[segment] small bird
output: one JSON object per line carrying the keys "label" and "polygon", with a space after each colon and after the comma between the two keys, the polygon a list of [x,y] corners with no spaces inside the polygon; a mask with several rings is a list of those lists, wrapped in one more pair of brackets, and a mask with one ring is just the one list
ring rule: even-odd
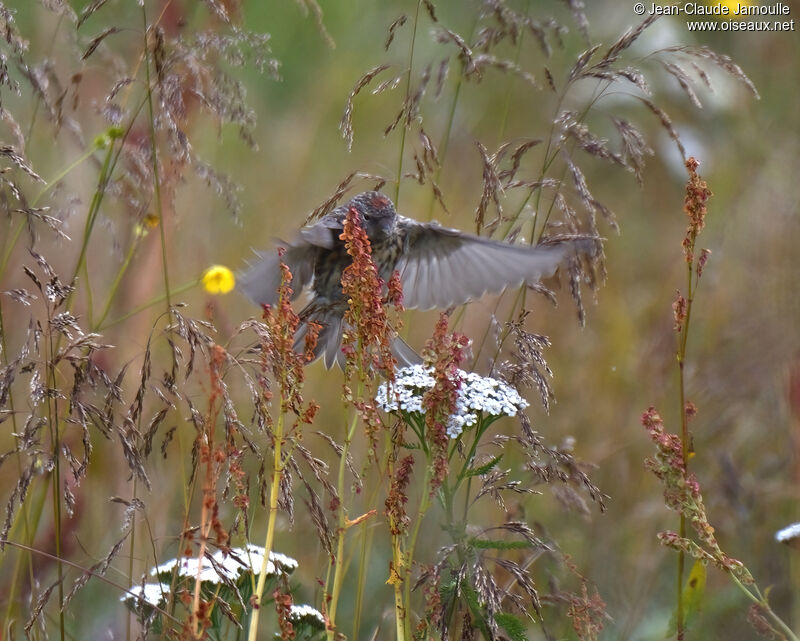
{"label": "small bird", "polygon": [[[341,276],[351,260],[340,237],[347,212],[353,208],[359,213],[361,225],[370,240],[372,257],[380,276],[386,283],[397,269],[402,283],[404,308],[444,309],[477,299],[487,293],[498,293],[508,287],[527,283],[532,284],[552,275],[569,256],[578,253],[594,253],[599,245],[597,239],[578,237],[544,242],[534,247],[511,244],[446,228],[434,222],[424,223],[398,214],[392,201],[381,192],[369,191],[357,195],[344,205],[337,207],[314,224],[303,228],[292,242],[279,242],[285,251],[282,259],[293,275],[293,299],[308,285],[312,291],[312,299],[300,313],[302,323],[296,335],[295,348],[302,349],[308,321],[322,324],[314,356],[323,357],[326,368],[345,362],[341,347],[343,325],[347,302],[341,288]],[[256,304],[277,304],[281,275],[278,250],[258,253],[258,260],[237,278],[241,291]],[[398,336],[391,348],[400,366],[421,362],[419,355]]]}

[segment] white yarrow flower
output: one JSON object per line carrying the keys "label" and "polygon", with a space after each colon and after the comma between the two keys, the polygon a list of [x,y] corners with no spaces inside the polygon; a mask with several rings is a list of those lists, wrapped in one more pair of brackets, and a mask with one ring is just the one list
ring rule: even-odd
{"label": "white yarrow flower", "polygon": [[[458,370],[460,385],[454,413],[448,421],[447,430],[449,438],[456,438],[467,428],[475,425],[482,413],[494,416],[513,416],[528,406],[528,402],[512,387],[500,380],[490,377],[484,377],[474,373]],[[379,387],[376,400],[380,408],[386,412],[425,413],[422,403],[423,395],[436,384],[431,369],[420,365],[413,365],[397,370],[394,384],[384,383]]]}
{"label": "white yarrow flower", "polygon": [[130,600],[138,604],[140,599],[149,605],[153,606],[157,606],[162,603],[166,603],[166,598],[170,593],[170,586],[163,583],[148,583],[141,585],[135,585],[130,588],[130,591],[133,595],[126,593],[120,597],[120,601]]}
{"label": "white yarrow flower", "polygon": [[324,616],[316,609],[309,605],[303,604],[299,605],[291,605],[290,619],[295,622],[300,622],[301,620],[305,620],[312,624],[321,625],[324,629],[325,623]]}
{"label": "white yarrow flower", "polygon": [[[214,563],[204,557],[198,567],[198,558],[192,557],[187,557],[180,559],[172,559],[152,569],[151,575],[159,575],[172,572],[175,566],[179,565],[178,572],[179,576],[195,578],[199,576],[200,580],[219,584],[221,578],[235,581],[239,575],[248,572],[251,567],[256,576],[260,573],[264,558],[264,547],[249,544],[246,548],[231,548],[230,553],[226,554],[221,550],[217,550],[212,556]],[[272,552],[266,568],[266,574],[271,575],[276,573],[275,565],[282,571],[290,573],[298,567],[298,562],[294,559],[280,553]]]}
{"label": "white yarrow flower", "polygon": [[800,538],[800,523],[793,523],[775,533],[775,539],[779,542],[784,543],[788,543]]}

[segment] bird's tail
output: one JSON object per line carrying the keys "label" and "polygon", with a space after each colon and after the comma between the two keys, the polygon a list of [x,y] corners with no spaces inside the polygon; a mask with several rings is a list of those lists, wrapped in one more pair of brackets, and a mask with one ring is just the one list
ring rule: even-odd
{"label": "bird's tail", "polygon": [[303,352],[310,324],[313,323],[319,326],[319,331],[316,344],[313,353],[313,361],[322,358],[327,369],[329,369],[336,363],[344,369],[344,355],[341,350],[342,334],[344,322],[341,308],[337,308],[330,305],[312,305],[307,306],[300,314],[301,323],[295,335],[294,350]]}
{"label": "bird's tail", "polygon": [[421,364],[423,360],[419,354],[404,340],[400,336],[396,336],[392,341],[391,346],[391,351],[397,362],[398,367],[404,367],[417,364]]}
{"label": "bird's tail", "polygon": [[[306,307],[300,314],[302,321],[295,336],[294,349],[299,352],[304,349],[310,323],[314,323],[320,326],[316,344],[313,354],[313,359],[322,358],[326,368],[330,369],[335,363],[344,370],[345,364],[345,356],[342,350],[342,333],[348,326],[344,321],[341,306],[323,305],[313,304]],[[422,359],[413,348],[397,335],[392,340],[390,347],[392,354],[396,360],[399,368],[420,363]]]}

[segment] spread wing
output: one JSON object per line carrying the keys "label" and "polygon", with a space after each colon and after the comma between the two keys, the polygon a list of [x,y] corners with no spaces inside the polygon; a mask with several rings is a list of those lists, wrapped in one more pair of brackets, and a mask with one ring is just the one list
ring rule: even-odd
{"label": "spread wing", "polygon": [[274,306],[278,301],[278,291],[281,281],[281,273],[278,249],[282,246],[285,250],[283,261],[289,268],[292,274],[292,280],[290,284],[293,291],[292,299],[296,298],[306,285],[312,281],[316,251],[312,246],[306,243],[300,243],[292,245],[281,243],[272,250],[257,253],[257,259],[243,272],[237,275],[237,288],[253,302],[258,305],[267,304]]}
{"label": "spread wing", "polygon": [[576,248],[574,241],[542,244],[535,247],[521,246],[463,233],[432,223],[420,223],[404,217],[398,217],[398,230],[405,235],[406,250],[396,265],[402,279],[404,307],[426,309],[451,307],[479,298],[487,293],[498,293],[508,287],[537,282],[554,274],[556,270]]}
{"label": "spread wing", "polygon": [[296,298],[305,286],[309,285],[313,279],[315,264],[319,254],[319,249],[331,249],[342,230],[341,218],[335,211],[319,220],[316,224],[301,229],[298,237],[293,243],[279,242],[274,249],[263,252],[256,252],[257,258],[248,268],[237,276],[238,289],[257,305],[265,304],[274,305],[279,301],[277,291],[280,285],[281,273],[277,248],[283,247],[285,251],[283,261],[289,268],[292,274],[291,286],[293,290],[292,299]]}
{"label": "spread wing", "polygon": [[341,208],[337,208],[313,225],[305,227],[300,230],[300,237],[309,244],[327,249],[332,249],[337,242],[343,230],[344,213],[341,212]]}

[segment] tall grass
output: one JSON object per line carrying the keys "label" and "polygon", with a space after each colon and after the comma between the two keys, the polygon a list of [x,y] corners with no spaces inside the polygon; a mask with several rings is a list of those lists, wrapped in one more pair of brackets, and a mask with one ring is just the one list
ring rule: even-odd
{"label": "tall grass", "polygon": [[[365,233],[350,219],[342,238],[353,261],[343,281],[350,305],[345,372],[327,374],[323,385],[306,386],[316,332],[308,331],[304,353],[292,350],[299,319],[290,305],[292,274],[284,270],[279,304],[239,323],[235,305],[209,294],[225,291],[231,274],[221,266],[200,275],[199,249],[182,241],[204,227],[194,189],[204,182],[232,232],[217,241],[245,248],[251,230],[238,227],[242,206],[236,182],[201,156],[210,132],[240,137],[242,152],[255,154],[258,125],[247,99],[250,68],[278,79],[268,34],[250,32],[238,4],[213,0],[195,7],[155,1],[132,7],[97,1],[77,10],[67,3],[46,3],[18,14],[53,29],[47,45],[29,43],[9,7],[0,5],[4,44],[0,61],[2,197],[0,424],[8,426],[0,439],[5,519],[0,532],[4,638],[96,637],[102,628],[124,638],[340,638],[453,639],[598,638],[614,617],[590,574],[574,562],[558,528],[531,514],[545,489],[579,514],[605,510],[611,491],[597,485],[574,442],[557,440],[533,420],[523,393],[532,388],[546,413],[551,410],[553,373],[544,358],[551,340],[535,331],[534,304],[562,299],[555,281],[503,294],[480,327],[464,308],[439,316],[423,351],[427,369],[397,372],[388,347],[404,316],[397,282],[380,283]],[[321,83],[317,100],[344,106],[340,133],[358,155],[356,136],[390,149],[386,160],[336,171],[339,184],[307,220],[319,217],[362,186],[385,188],[402,207],[423,192],[428,216],[448,214],[459,190],[474,186],[474,232],[530,245],[571,234],[604,237],[626,223],[598,198],[591,176],[622,169],[641,183],[652,145],[633,119],[652,120],[685,156],[677,127],[654,91],[669,77],[696,104],[709,86],[712,66],[756,91],[736,63],[704,46],[674,46],[643,54],[641,47],[655,20],[648,18],[607,44],[595,42],[581,2],[569,2],[558,18],[545,17],[536,3],[472,2],[457,7],[418,0],[387,21],[384,51],[373,51],[348,95]],[[683,503],[678,534],[665,542],[679,548],[675,635],[682,639],[689,614],[683,560],[687,551],[722,567],[755,604],[752,620],[794,639],[761,592],[745,586],[745,572],[717,548],[701,554],[688,537]],[[601,251],[566,264],[560,276],[583,326],[585,289],[596,291],[608,275]],[[324,46],[344,42],[314,1],[297,4],[317,22],[310,26]],[[692,293],[705,257],[691,258],[678,355],[683,367]],[[688,412],[682,411],[681,480],[688,486]],[[269,201],[280,180],[265,171],[263,192],[244,199]],[[377,109],[386,122],[359,121],[359,111]],[[304,553],[299,564],[279,553],[288,547]],[[655,414],[648,414],[651,435],[663,435]],[[520,117],[534,104],[540,119]],[[503,109],[485,114],[497,95]],[[482,114],[488,126],[462,114]],[[409,404],[392,404],[402,390]]]}

